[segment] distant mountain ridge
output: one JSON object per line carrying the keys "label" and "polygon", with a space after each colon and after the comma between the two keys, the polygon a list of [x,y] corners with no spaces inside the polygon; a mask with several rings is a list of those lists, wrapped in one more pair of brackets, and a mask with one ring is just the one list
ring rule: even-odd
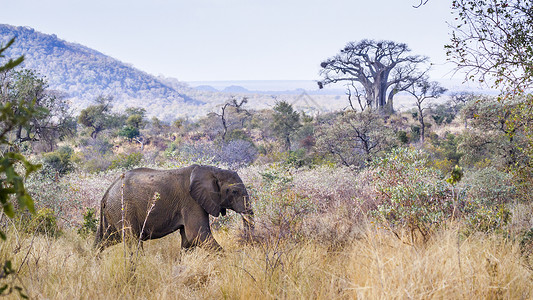
{"label": "distant mountain ridge", "polygon": [[[167,105],[174,102],[190,104],[202,104],[202,102],[195,100],[163,82],[156,77],[139,70],[127,64],[84,46],[59,39],[56,35],[43,34],[29,27],[22,27],[0,24],[0,43],[4,44],[13,37],[17,38],[14,43],[6,52],[7,57],[25,56],[23,67],[33,69],[46,77],[51,88],[65,92],[69,97],[78,99],[77,104],[84,106],[101,94],[113,96],[118,104],[129,102],[135,103],[142,99],[144,105]],[[186,83],[182,86],[186,90]]]}
{"label": "distant mountain ridge", "polygon": [[251,80],[249,81],[237,80],[235,81],[217,81],[195,82],[187,82],[193,89],[203,91],[229,93],[230,94],[249,94],[274,95],[300,95],[304,92],[310,95],[345,95],[345,89],[337,87],[328,87],[324,89],[319,89],[316,81],[310,80]]}

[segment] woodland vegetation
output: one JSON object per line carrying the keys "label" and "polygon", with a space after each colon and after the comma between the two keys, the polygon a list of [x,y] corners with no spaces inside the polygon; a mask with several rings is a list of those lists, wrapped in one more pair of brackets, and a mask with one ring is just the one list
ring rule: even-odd
{"label": "woodland vegetation", "polygon": [[[69,299],[74,298],[306,298],[531,298],[533,294],[532,147],[533,110],[531,90],[531,32],[521,24],[533,24],[531,9],[519,1],[453,1],[452,8],[460,21],[477,28],[494,13],[507,21],[488,37],[470,37],[480,31],[459,26],[447,48],[451,59],[470,70],[473,79],[489,82],[502,90],[498,97],[464,92],[451,93],[447,101],[433,101],[446,91],[426,76],[425,57],[407,56],[408,46],[393,42],[365,41],[349,43],[338,55],[324,61],[321,85],[347,81],[346,110],[316,114],[299,111],[281,98],[272,109],[255,109],[246,98],[234,97],[198,120],[176,119],[169,123],[148,115],[145,108],[132,106],[118,113],[113,110],[114,98],[107,95],[95,96],[93,103],[74,115],[63,97],[47,89],[47,82],[30,69],[17,68],[23,57],[0,61],[1,144],[0,177],[0,199],[2,203],[0,254],[0,293],[18,297]],[[242,238],[239,216],[232,212],[211,220],[216,239],[226,251],[217,254],[203,248],[181,251],[178,234],[146,242],[144,248],[116,245],[99,254],[92,246],[101,196],[112,181],[126,170],[136,167],[177,168],[195,163],[206,164],[237,170],[253,200],[256,230],[253,243]],[[375,65],[384,49],[401,49],[398,57],[409,64],[388,70],[393,77],[373,76],[377,69],[366,69],[362,65]],[[476,66],[467,50],[470,38],[498,40],[497,44],[514,48],[473,48],[494,60],[494,65]],[[393,97],[400,92],[411,93],[415,110],[394,112]],[[375,60],[373,64],[360,64],[348,58],[358,57],[355,51],[366,51],[364,57]],[[506,51],[520,54],[520,59],[508,59]],[[343,59],[349,60],[349,72],[337,68],[348,65]],[[0,49],[0,55],[12,44],[8,43]],[[381,60],[384,68],[394,62]],[[514,38],[508,43],[497,39]]]}

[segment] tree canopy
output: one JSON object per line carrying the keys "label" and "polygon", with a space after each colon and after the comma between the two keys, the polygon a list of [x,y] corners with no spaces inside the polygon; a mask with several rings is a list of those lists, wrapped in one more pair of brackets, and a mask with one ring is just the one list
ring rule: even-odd
{"label": "tree canopy", "polygon": [[528,147],[522,147],[521,150],[530,160],[514,166],[525,178],[531,177],[533,170],[531,163],[533,156],[533,96],[532,92],[533,82],[533,2],[529,0],[453,0],[452,5],[452,10],[456,17],[450,45],[446,44],[448,59],[456,64],[458,69],[466,71],[466,78],[488,84],[501,89],[500,101],[511,111],[509,117],[505,118],[504,126],[511,130],[506,130],[511,140],[517,133],[523,133],[527,138]]}
{"label": "tree canopy", "polygon": [[78,117],[78,122],[83,125],[87,127],[92,129],[91,137],[96,138],[99,132],[105,129],[110,124],[111,112],[110,114],[111,107],[112,97],[99,96],[96,100],[96,104],[92,105],[81,111]]}
{"label": "tree canopy", "polygon": [[[23,70],[6,72],[2,73],[0,77],[0,94],[2,95],[0,100],[3,104],[8,102],[12,104],[13,114],[21,118],[27,118],[27,122],[20,124],[16,127],[12,136],[11,140],[16,142],[35,141],[46,141],[52,149],[54,147],[56,139],[71,133],[74,129],[72,125],[69,105],[64,96],[60,93],[48,89],[48,84],[46,79],[38,75],[35,71],[27,69],[21,69]],[[28,103],[32,104],[35,110],[30,117],[26,108]]]}
{"label": "tree canopy", "polygon": [[273,129],[275,134],[282,140],[285,145],[286,150],[291,150],[291,138],[297,129],[299,129],[301,125],[300,122],[300,116],[298,112],[293,109],[292,105],[284,101],[278,101],[274,107],[274,120]]}

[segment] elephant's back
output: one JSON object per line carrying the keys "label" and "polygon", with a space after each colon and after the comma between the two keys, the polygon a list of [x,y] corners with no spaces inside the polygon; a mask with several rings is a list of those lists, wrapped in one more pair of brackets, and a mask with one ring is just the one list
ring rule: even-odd
{"label": "elephant's back", "polygon": [[155,169],[149,168],[138,168],[130,170],[125,173],[125,178],[141,178],[146,177],[157,178],[180,175],[190,176],[193,169],[197,167],[197,165],[191,165],[191,166],[174,169],[166,170]]}
{"label": "elephant's back", "polygon": [[[146,211],[148,202],[157,201],[157,207],[164,207],[169,208],[174,206],[176,200],[187,198],[190,173],[183,169],[165,170],[161,170],[142,168],[130,171],[125,174],[124,179],[123,195],[130,206],[135,212],[139,212],[138,217],[144,219],[144,214]],[[165,213],[174,214],[174,211],[170,210]]]}
{"label": "elephant's back", "polygon": [[147,203],[156,197],[156,193],[162,196],[162,202],[171,201],[177,198],[183,198],[187,196],[188,192],[189,177],[192,170],[191,167],[169,170],[161,170],[146,168],[140,168],[131,170],[125,173],[116,180],[108,190],[104,200],[108,209],[116,213],[120,212],[123,198],[131,208],[146,210]]}
{"label": "elephant's back", "polygon": [[140,168],[126,172],[117,178],[113,184],[109,188],[103,198],[103,206],[112,219],[120,218],[123,199],[129,211],[135,211],[141,208],[145,210],[148,202],[154,197],[155,193],[166,194],[172,181],[165,172],[166,171],[146,168]]}

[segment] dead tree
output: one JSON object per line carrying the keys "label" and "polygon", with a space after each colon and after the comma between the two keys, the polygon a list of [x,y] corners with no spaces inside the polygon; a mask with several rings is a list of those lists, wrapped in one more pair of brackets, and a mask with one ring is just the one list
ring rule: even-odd
{"label": "dead tree", "polygon": [[[228,130],[229,126],[228,123],[227,108],[232,107],[238,115],[239,114],[243,113],[248,116],[251,114],[248,111],[242,108],[244,104],[248,103],[248,98],[244,97],[239,101],[234,97],[233,97],[221,107],[221,113],[219,114],[215,113],[216,115],[220,117],[223,128],[222,139],[223,142],[225,142],[226,137]],[[240,119],[241,125],[243,125],[245,118]]]}

